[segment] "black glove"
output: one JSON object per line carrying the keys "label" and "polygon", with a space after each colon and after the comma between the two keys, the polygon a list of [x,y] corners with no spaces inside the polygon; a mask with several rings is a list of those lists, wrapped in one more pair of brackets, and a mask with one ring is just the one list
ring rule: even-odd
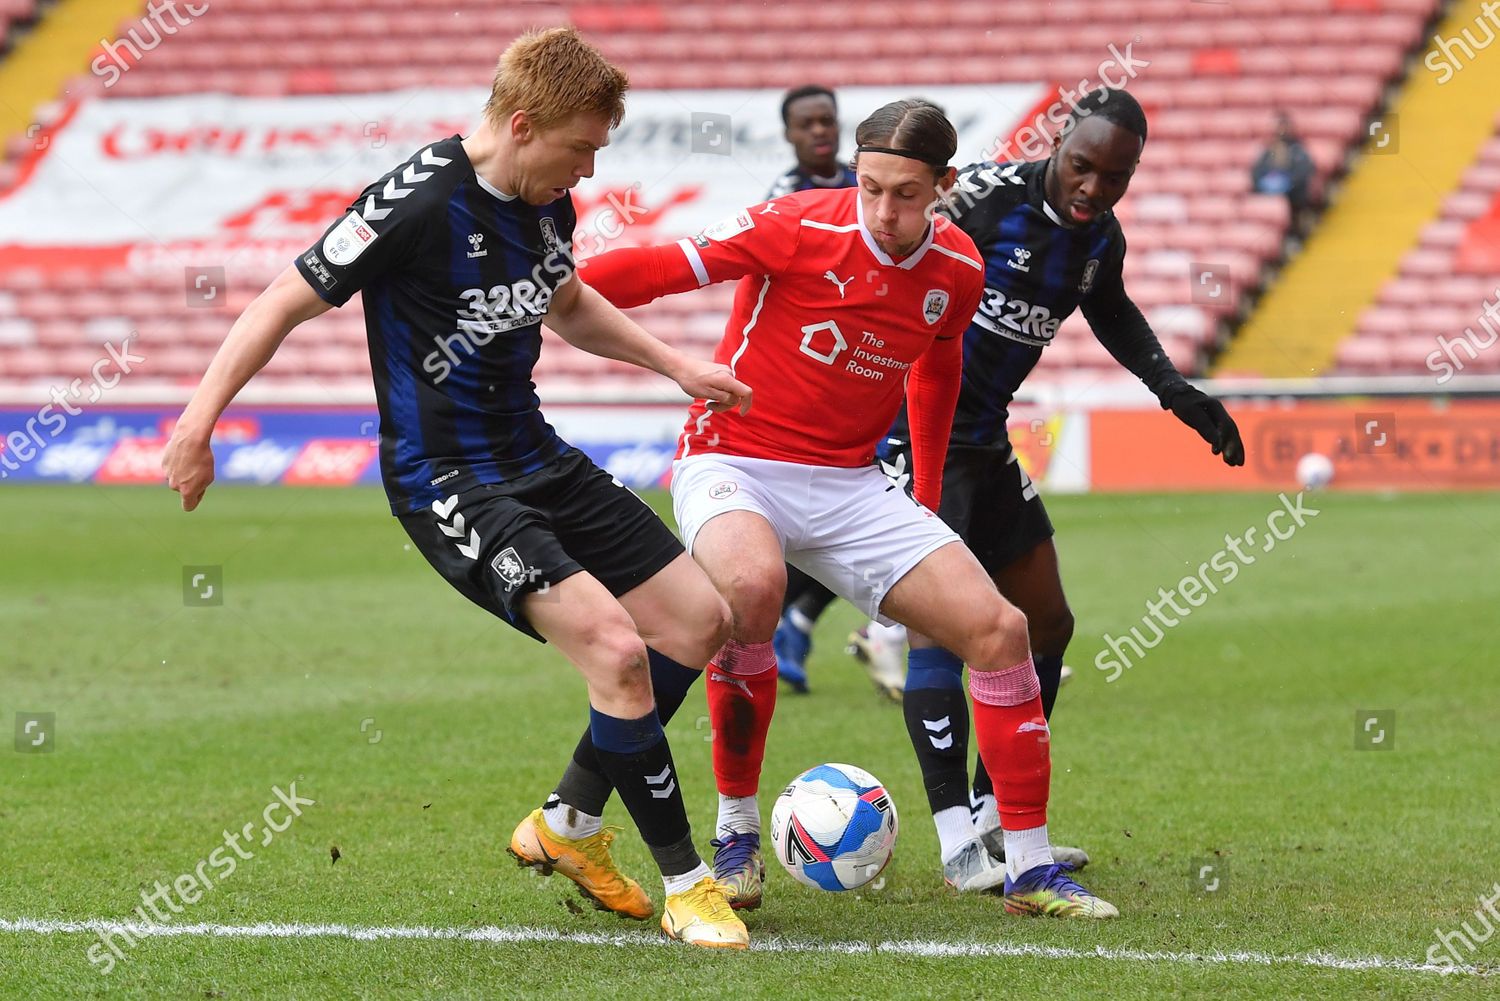
{"label": "black glove", "polygon": [[1243,466],[1245,456],[1244,447],[1238,428],[1223,405],[1216,399],[1191,386],[1186,386],[1177,390],[1163,405],[1181,421],[1199,434],[1212,448],[1214,454],[1222,456],[1225,463],[1231,466]]}

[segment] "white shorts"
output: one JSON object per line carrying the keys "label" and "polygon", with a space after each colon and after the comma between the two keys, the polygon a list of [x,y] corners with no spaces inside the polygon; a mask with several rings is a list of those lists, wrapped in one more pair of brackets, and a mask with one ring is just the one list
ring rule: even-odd
{"label": "white shorts", "polygon": [[671,490],[674,512],[685,545],[691,554],[697,534],[715,516],[732,511],[753,511],[766,519],[780,538],[785,560],[886,625],[893,623],[878,611],[883,598],[897,582],[931,552],[960,539],[943,521],[911,498],[873,466],[839,468],[706,453],[674,462]]}

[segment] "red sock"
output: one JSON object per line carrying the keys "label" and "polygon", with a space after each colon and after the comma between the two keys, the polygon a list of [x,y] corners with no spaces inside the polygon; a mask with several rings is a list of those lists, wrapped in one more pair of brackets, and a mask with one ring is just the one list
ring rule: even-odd
{"label": "red sock", "polygon": [[712,756],[718,791],[724,795],[741,797],[756,795],[764,756],[766,738],[776,702],[778,674],[771,642],[744,645],[731,640],[708,666],[706,686],[712,732]]}
{"label": "red sock", "polygon": [[974,702],[974,732],[982,761],[994,781],[998,808],[1004,830],[1025,830],[1045,825],[1050,786],[1050,734],[1042,708],[1039,683],[1031,658],[1003,672],[970,672],[970,687]]}

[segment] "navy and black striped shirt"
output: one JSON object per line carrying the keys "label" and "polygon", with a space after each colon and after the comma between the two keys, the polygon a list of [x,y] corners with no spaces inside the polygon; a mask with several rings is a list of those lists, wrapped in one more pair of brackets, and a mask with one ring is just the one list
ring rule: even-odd
{"label": "navy and black striped shirt", "polygon": [[[1046,161],[1007,163],[983,162],[962,168],[953,192],[950,216],[974,240],[985,260],[986,291],[965,336],[963,378],[951,439],[953,445],[1009,445],[1005,430],[1009,405],[1065,318],[1081,307],[1094,333],[1112,354],[1160,397],[1186,382],[1166,356],[1145,318],[1125,293],[1121,271],[1127,247],[1117,217],[1110,211],[1081,226],[1064,225],[1045,201]],[[904,409],[890,435],[902,441],[908,439]]]}
{"label": "navy and black striped shirt", "polygon": [[855,172],[847,165],[840,165],[834,177],[824,177],[807,173],[799,164],[779,176],[773,184],[766,197],[767,201],[787,194],[817,188],[843,188],[856,186],[858,182]]}
{"label": "navy and black striped shirt", "polygon": [[380,417],[381,475],[394,513],[410,513],[479,485],[499,483],[541,469],[569,448],[543,418],[531,374],[540,352],[542,319],[558,286],[575,276],[571,242],[576,219],[570,195],[544,206],[532,206],[477,177],[457,135],[430,145],[369,186],[320,240],[297,260],[297,268],[322,299],[337,307],[362,290],[369,351]]}

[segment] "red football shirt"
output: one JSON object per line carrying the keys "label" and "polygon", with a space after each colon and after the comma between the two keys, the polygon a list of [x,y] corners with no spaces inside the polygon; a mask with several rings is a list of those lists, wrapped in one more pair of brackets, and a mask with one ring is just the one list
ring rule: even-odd
{"label": "red football shirt", "polygon": [[755,392],[750,413],[712,413],[701,399],[694,402],[679,443],[678,458],[710,452],[834,467],[855,467],[872,462],[876,445],[892,424],[905,394],[909,398],[917,499],[936,510],[946,449],[961,377],[963,333],[976,311],[984,287],[982,259],[971,239],[947,219],[937,215],[924,241],[908,256],[897,262],[879,248],[864,222],[858,188],[800,192],[757,205],[672,246],[610,252],[591,259],[579,274],[618,306],[638,305],[661,295],[739,278],[732,314],[714,356]]}

